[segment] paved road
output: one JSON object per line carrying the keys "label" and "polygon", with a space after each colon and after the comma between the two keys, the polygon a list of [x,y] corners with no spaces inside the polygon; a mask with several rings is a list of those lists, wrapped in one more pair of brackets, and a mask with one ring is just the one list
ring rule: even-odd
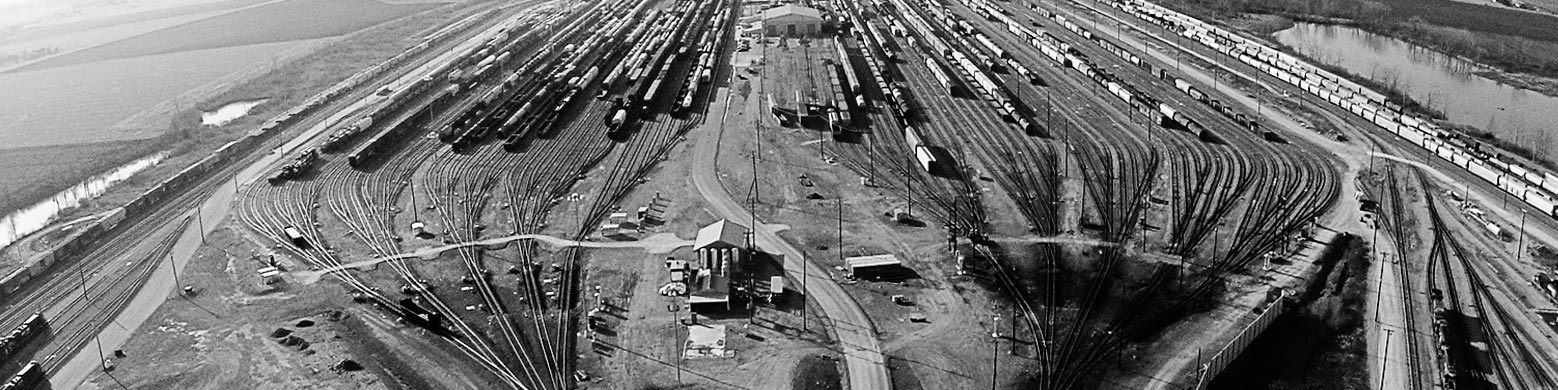
{"label": "paved road", "polygon": [[[332,115],[243,169],[229,182],[199,202],[199,206],[179,218],[173,218],[150,230],[163,230],[199,213],[199,217],[182,232],[169,255],[179,271],[183,269],[203,243],[203,235],[219,226],[235,205],[237,185],[251,183],[264,177],[271,167],[331,129],[331,125],[364,108],[368,101],[360,100]],[[97,336],[103,350],[111,351],[124,345],[135,331],[177,287],[174,283],[169,261],[160,261],[147,282],[134,296],[123,311]],[[95,350],[97,345],[90,343],[73,357],[49,379],[55,389],[76,389],[98,369],[99,357]],[[460,53],[483,42],[485,39],[471,39],[427,62],[390,83],[391,88],[399,89],[416,81],[440,65],[452,61]],[[490,36],[505,24],[500,23],[483,31],[480,36]],[[63,300],[58,304],[71,304],[70,300]]]}
{"label": "paved road", "polygon": [[[844,355],[851,389],[890,389],[891,382],[874,325],[854,299],[832,278],[820,276],[829,274],[825,269],[807,260],[802,252],[777,235],[775,226],[761,223],[753,228],[757,245],[767,251],[784,254],[784,267],[792,281],[800,280],[802,268],[810,275],[804,293],[815,301],[825,316],[829,319]],[[708,132],[718,130],[713,126],[702,126],[696,131],[705,132],[697,137],[692,181],[710,211],[719,217],[736,221],[751,221],[751,213],[734,200],[718,181],[715,157],[721,137]],[[722,89],[716,94],[727,98],[724,104],[728,107],[730,95],[727,90]]]}

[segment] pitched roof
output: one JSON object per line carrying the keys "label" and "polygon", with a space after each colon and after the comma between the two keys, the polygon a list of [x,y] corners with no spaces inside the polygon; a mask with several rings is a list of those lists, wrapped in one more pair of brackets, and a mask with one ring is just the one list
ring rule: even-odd
{"label": "pitched roof", "polygon": [[783,16],[794,15],[821,20],[821,14],[817,9],[791,4],[784,5],[762,11],[762,20],[768,20]]}
{"label": "pitched roof", "polygon": [[722,219],[699,230],[694,245],[693,250],[703,249],[712,245],[718,248],[738,248],[743,246],[745,241],[745,234],[749,231],[747,227],[728,220]]}

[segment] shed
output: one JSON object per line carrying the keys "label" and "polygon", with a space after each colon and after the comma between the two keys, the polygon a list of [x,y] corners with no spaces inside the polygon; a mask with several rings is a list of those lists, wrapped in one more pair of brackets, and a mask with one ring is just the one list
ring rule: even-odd
{"label": "shed", "polygon": [[903,276],[908,270],[896,256],[892,254],[874,255],[850,257],[845,259],[847,271],[858,278],[875,278],[898,277]]}
{"label": "shed", "polygon": [[817,35],[821,30],[822,18],[819,10],[794,4],[790,4],[764,10],[761,15],[766,35],[802,36]]}

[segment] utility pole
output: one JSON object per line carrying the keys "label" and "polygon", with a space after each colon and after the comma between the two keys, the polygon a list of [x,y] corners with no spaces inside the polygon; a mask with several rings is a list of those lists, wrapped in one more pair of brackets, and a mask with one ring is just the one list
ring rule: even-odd
{"label": "utility pole", "polygon": [[1388,366],[1389,348],[1392,334],[1392,330],[1387,328],[1382,328],[1386,334],[1386,338],[1383,349],[1381,351],[1381,357],[1382,361],[1381,366],[1380,384],[1378,388],[1382,390],[1385,388],[1385,380],[1387,377],[1385,373]]}
{"label": "utility pole", "polygon": [[844,261],[844,244],[842,232],[843,228],[843,215],[842,198],[836,199],[837,207],[838,233],[837,250],[840,261],[842,264]]}
{"label": "utility pole", "polygon": [[[96,325],[93,325],[90,317],[88,320],[88,330],[91,331],[100,357],[98,364],[100,370],[104,372],[108,372],[105,355],[101,343],[99,331]],[[87,285],[87,279],[84,273],[84,268],[77,271],[81,284],[82,294],[81,298],[82,302],[89,306],[93,303],[89,295]]]}
{"label": "utility pole", "polygon": [[667,310],[673,314],[673,321],[670,322],[672,333],[673,346],[672,351],[677,373],[677,381],[679,386],[682,385],[682,370],[680,365],[682,354],[681,348],[680,333],[677,329],[677,325],[680,321],[679,312],[680,307],[674,303],[667,305]]}
{"label": "utility pole", "polygon": [[[175,288],[182,289],[183,284],[179,281],[177,265],[172,255],[170,254],[166,256],[172,271],[172,276],[174,280],[175,284]],[[180,296],[184,296],[183,290],[180,290]]]}
{"label": "utility pole", "polygon": [[806,261],[803,251],[799,271],[802,277],[802,295],[801,322],[803,333],[808,332],[807,325],[807,312],[808,307],[807,302],[810,297],[810,293],[807,287],[808,272],[805,267]]}
{"label": "utility pole", "polygon": [[197,225],[199,232],[202,244],[206,243],[205,233],[205,229],[203,225],[203,217],[201,208],[197,205],[195,209],[195,214],[197,221]]}
{"label": "utility pole", "polygon": [[1000,316],[994,316],[991,326],[992,330],[992,355],[991,371],[991,390],[996,390],[998,383],[998,376],[999,368],[998,364],[999,350],[999,342],[1000,338],[998,325],[1000,321]]}
{"label": "utility pole", "polygon": [[1518,264],[1520,261],[1523,254],[1524,248],[1523,242],[1526,234],[1524,229],[1527,215],[1522,209],[1522,215],[1520,229],[1520,236],[1517,244],[1516,251],[1516,257],[1515,262]]}

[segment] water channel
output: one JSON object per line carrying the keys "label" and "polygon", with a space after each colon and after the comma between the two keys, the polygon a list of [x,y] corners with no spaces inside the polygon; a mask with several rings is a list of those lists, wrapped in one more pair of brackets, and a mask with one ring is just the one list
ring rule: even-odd
{"label": "water channel", "polygon": [[48,226],[62,211],[78,206],[85,200],[90,199],[102,194],[116,184],[147,168],[154,166],[167,157],[167,152],[163,151],[131,162],[89,179],[54,195],[49,198],[0,218],[0,248],[7,246],[25,236]]}
{"label": "water channel", "polygon": [[1369,78],[1384,85],[1394,85],[1414,99],[1445,114],[1449,121],[1487,131],[1502,139],[1526,146],[1551,161],[1558,161],[1558,134],[1552,134],[1558,126],[1558,99],[1533,91],[1516,88],[1474,74],[1485,67],[1401,41],[1352,27],[1299,23],[1295,27],[1275,33],[1273,38],[1316,61],[1345,69],[1355,75]]}

